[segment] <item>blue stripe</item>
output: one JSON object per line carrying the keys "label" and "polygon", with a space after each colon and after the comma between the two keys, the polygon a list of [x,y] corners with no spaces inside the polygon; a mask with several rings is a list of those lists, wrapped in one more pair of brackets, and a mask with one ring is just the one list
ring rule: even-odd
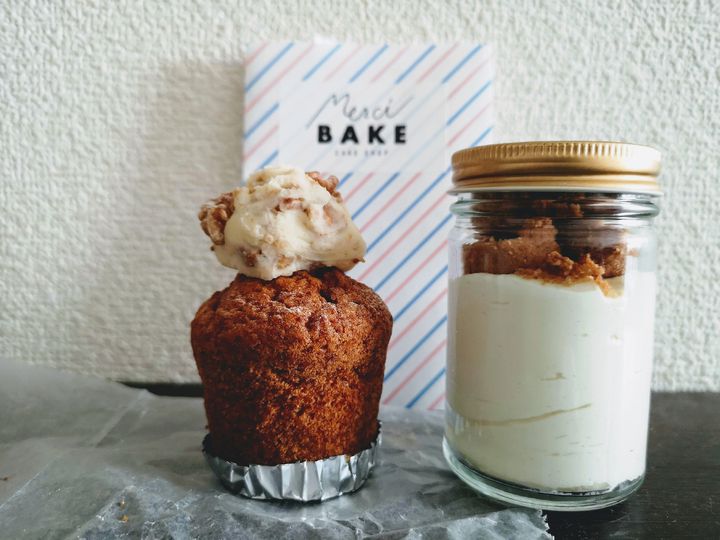
{"label": "blue stripe", "polygon": [[337,188],[339,188],[354,174],[353,172],[349,172],[342,178],[338,184]]}
{"label": "blue stripe", "polygon": [[259,126],[278,109],[280,103],[276,102],[265,112],[249,130],[245,132],[244,137],[246,139],[255,131],[256,131]]}
{"label": "blue stripe", "polygon": [[276,150],[261,163],[258,168],[261,169],[265,167],[271,163],[278,155],[278,150]]}
{"label": "blue stripe", "polygon": [[449,167],[445,172],[441,173],[406,209],[372,242],[368,246],[366,252],[368,252],[380,242],[403,218],[407,216],[410,211],[429,193],[449,173],[451,169]]}
{"label": "blue stripe", "polygon": [[394,321],[397,321],[431,286],[447,272],[448,266],[446,265],[443,269],[434,276],[431,279],[398,313],[394,318]]}
{"label": "blue stripe", "polygon": [[314,66],[306,73],[302,79],[303,82],[310,78],[326,61],[342,47],[342,44],[338,44],[330,51]]}
{"label": "blue stripe", "polygon": [[362,206],[351,216],[354,221],[383,191],[401,174],[398,172],[392,175]]}
{"label": "blue stripe", "polygon": [[404,164],[400,168],[401,170],[412,165],[417,160],[418,156],[422,156],[427,148],[429,146],[440,136],[444,134],[446,130],[446,126],[443,126],[434,133]]}
{"label": "blue stripe", "polygon": [[477,139],[470,144],[470,148],[475,146],[485,138],[492,130],[494,126],[489,126]]}
{"label": "blue stripe", "polygon": [[463,58],[440,82],[445,83],[450,79],[484,46],[478,45]]}
{"label": "blue stripe", "polygon": [[469,107],[471,103],[481,95],[490,86],[492,81],[489,80],[470,98],[450,117],[446,124],[448,127]]}
{"label": "blue stripe", "polygon": [[444,366],[428,383],[411,401],[407,403],[406,408],[411,409],[429,389],[444,375],[446,369]]}
{"label": "blue stripe", "polygon": [[426,58],[436,47],[436,45],[431,45],[412,63],[408,69],[405,70],[395,82],[395,84],[399,84],[401,82]]}
{"label": "blue stripe", "polygon": [[356,79],[361,76],[371,64],[376,61],[379,56],[386,51],[389,45],[385,44],[354,74],[349,81],[349,83],[353,83]]}
{"label": "blue stripe", "polygon": [[268,70],[272,68],[273,65],[293,47],[294,43],[290,42],[286,47],[271,60],[268,64],[263,67],[251,81],[249,81],[245,87],[246,94],[259,80]]}
{"label": "blue stripe", "polygon": [[443,221],[436,226],[415,248],[382,279],[374,289],[376,292],[380,290],[394,274],[418,252],[451,218],[451,214],[448,214]]}
{"label": "blue stripe", "polygon": [[[414,108],[410,110],[402,117],[402,121],[407,121],[416,115],[420,111],[427,111],[432,109],[427,108],[426,104],[436,93],[442,86],[438,84],[428,93],[418,101],[415,102]],[[443,101],[443,108],[445,104]]]}
{"label": "blue stripe", "polygon": [[417,344],[412,347],[399,361],[395,366],[387,372],[384,378],[385,382],[409,359],[431,336],[437,330],[447,321],[447,316],[443,316],[420,340]]}

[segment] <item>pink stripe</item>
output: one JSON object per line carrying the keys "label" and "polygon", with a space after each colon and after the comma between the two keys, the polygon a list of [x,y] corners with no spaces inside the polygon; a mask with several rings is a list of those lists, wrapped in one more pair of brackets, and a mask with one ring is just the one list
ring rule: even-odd
{"label": "pink stripe", "polygon": [[469,121],[448,141],[447,146],[451,147],[456,140],[478,119],[481,115],[487,111],[490,105],[489,104],[484,107]]}
{"label": "pink stripe", "polygon": [[408,47],[407,46],[397,53],[393,59],[386,64],[375,76],[370,82],[374,82],[378,80],[387,70],[391,66],[407,51]]}
{"label": "pink stripe", "polygon": [[436,304],[445,296],[447,292],[447,288],[446,288],[438,294],[405,328],[400,334],[393,338],[388,347],[388,351],[407,334],[423,316],[427,314],[435,304]]}
{"label": "pink stripe", "polygon": [[373,175],[374,177],[374,173],[370,173],[362,179],[347,195],[343,196],[343,198],[345,202],[355,194]]}
{"label": "pink stripe", "polygon": [[245,66],[247,66],[266,48],[269,42],[265,42],[254,50],[250,55],[246,57],[245,62]]}
{"label": "pink stripe", "polygon": [[447,194],[443,192],[440,198],[436,201],[421,215],[418,218],[405,232],[404,234],[400,235],[396,241],[381,255],[368,267],[358,279],[359,281],[363,281],[382,261],[386,257],[397,248],[397,246],[405,240],[407,235],[416,227],[436,208],[445,200]]}
{"label": "pink stripe", "polygon": [[438,253],[446,248],[448,242],[446,240],[432,252],[412,273],[407,276],[399,286],[388,295],[384,297],[384,301],[388,303],[423,269]]}
{"label": "pink stripe", "polygon": [[428,408],[428,410],[434,410],[445,398],[445,393],[442,393],[441,395],[432,402]]}
{"label": "pink stripe", "polygon": [[336,67],[325,79],[326,81],[329,80],[348,63],[351,58],[361,49],[361,45],[357,45],[355,49],[349,53],[349,55],[339,64]]}
{"label": "pink stripe", "polygon": [[243,159],[245,162],[278,130],[278,125],[274,125],[253,147],[244,154]]}
{"label": "pink stripe", "polygon": [[417,83],[421,82],[441,64],[455,49],[457,46],[457,42],[441,56],[433,65],[428,68],[418,80]]}
{"label": "pink stripe", "polygon": [[376,212],[373,216],[369,218],[368,222],[366,223],[360,228],[360,232],[364,232],[372,223],[375,219],[385,211],[390,205],[394,203],[401,194],[406,190],[422,175],[418,172],[396,193]]}
{"label": "pink stripe", "polygon": [[309,53],[313,46],[313,44],[311,44],[284,68],[285,69],[281,72],[270,82],[246,105],[245,110],[246,113],[256,105],[278,82],[285,75],[292,69]]}
{"label": "pink stripe", "polygon": [[421,369],[425,367],[433,358],[446,344],[446,340],[444,340],[434,348],[421,362],[417,364],[413,371],[409,374],[398,385],[383,401],[383,404],[387,405],[407,384],[411,380],[419,373]]}
{"label": "pink stripe", "polygon": [[476,68],[476,69],[471,72],[448,96],[448,100],[450,99],[466,85],[468,81],[472,79],[488,62],[489,58],[480,63]]}

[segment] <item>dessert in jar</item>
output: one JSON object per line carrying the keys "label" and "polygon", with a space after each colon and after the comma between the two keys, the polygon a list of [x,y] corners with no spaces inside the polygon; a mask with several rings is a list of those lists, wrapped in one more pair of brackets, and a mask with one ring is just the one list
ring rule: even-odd
{"label": "dessert in jar", "polygon": [[191,325],[192,348],[203,385],[205,406],[210,434],[204,447],[210,464],[226,486],[247,497],[321,501],[360,488],[372,466],[379,435],[378,413],[387,347],[393,322],[386,305],[371,289],[344,274],[364,258],[366,246],[336,189],[338,180],[290,167],[269,167],[251,175],[246,185],[204,204],[199,215],[202,227],[213,243],[211,247],[219,262],[239,272],[227,288],[214,294],[200,306]]}
{"label": "dessert in jar", "polygon": [[619,143],[578,141],[501,144],[467,149],[453,155],[453,192],[459,198],[451,207],[457,221],[451,235],[446,422],[444,451],[451,468],[467,483],[485,495],[503,502],[544,509],[581,510],[606,507],[625,499],[642,484],[645,468],[653,350],[653,324],[656,288],[656,237],[651,223],[658,212],[660,153],[649,147]]}

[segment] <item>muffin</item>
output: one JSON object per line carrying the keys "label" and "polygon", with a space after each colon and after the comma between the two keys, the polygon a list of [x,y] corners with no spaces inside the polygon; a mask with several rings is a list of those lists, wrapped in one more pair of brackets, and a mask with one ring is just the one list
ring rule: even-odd
{"label": "muffin", "polygon": [[213,242],[212,249],[221,263],[240,271],[230,285],[203,302],[191,324],[191,344],[202,382],[212,453],[237,464],[271,465],[318,460],[339,455],[352,455],[370,447],[378,435],[378,414],[386,352],[392,328],[392,317],[382,300],[369,288],[343,273],[362,260],[366,246],[336,190],[337,179],[286,167],[275,167],[254,173],[244,187],[218,197],[203,207],[200,213],[201,225]]}

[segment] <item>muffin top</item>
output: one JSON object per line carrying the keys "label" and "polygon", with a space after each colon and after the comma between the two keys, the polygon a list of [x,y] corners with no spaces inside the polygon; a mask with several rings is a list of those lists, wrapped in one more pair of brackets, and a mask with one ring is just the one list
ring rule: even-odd
{"label": "muffin top", "polygon": [[[296,359],[304,357],[300,352],[316,349],[318,345],[332,357],[343,356],[347,347],[365,347],[369,336],[376,334],[389,337],[392,325],[392,317],[384,303],[372,289],[350,278],[337,268],[323,267],[310,272],[300,271],[289,277],[282,276],[270,281],[250,277],[239,274],[225,290],[217,292],[200,307],[192,324],[192,344],[200,350],[206,347],[216,351],[225,344],[230,352],[240,345],[247,350],[274,349],[278,353],[270,357],[281,366],[288,355]],[[369,342],[386,343],[388,338]],[[302,368],[296,365],[292,369]]]}

